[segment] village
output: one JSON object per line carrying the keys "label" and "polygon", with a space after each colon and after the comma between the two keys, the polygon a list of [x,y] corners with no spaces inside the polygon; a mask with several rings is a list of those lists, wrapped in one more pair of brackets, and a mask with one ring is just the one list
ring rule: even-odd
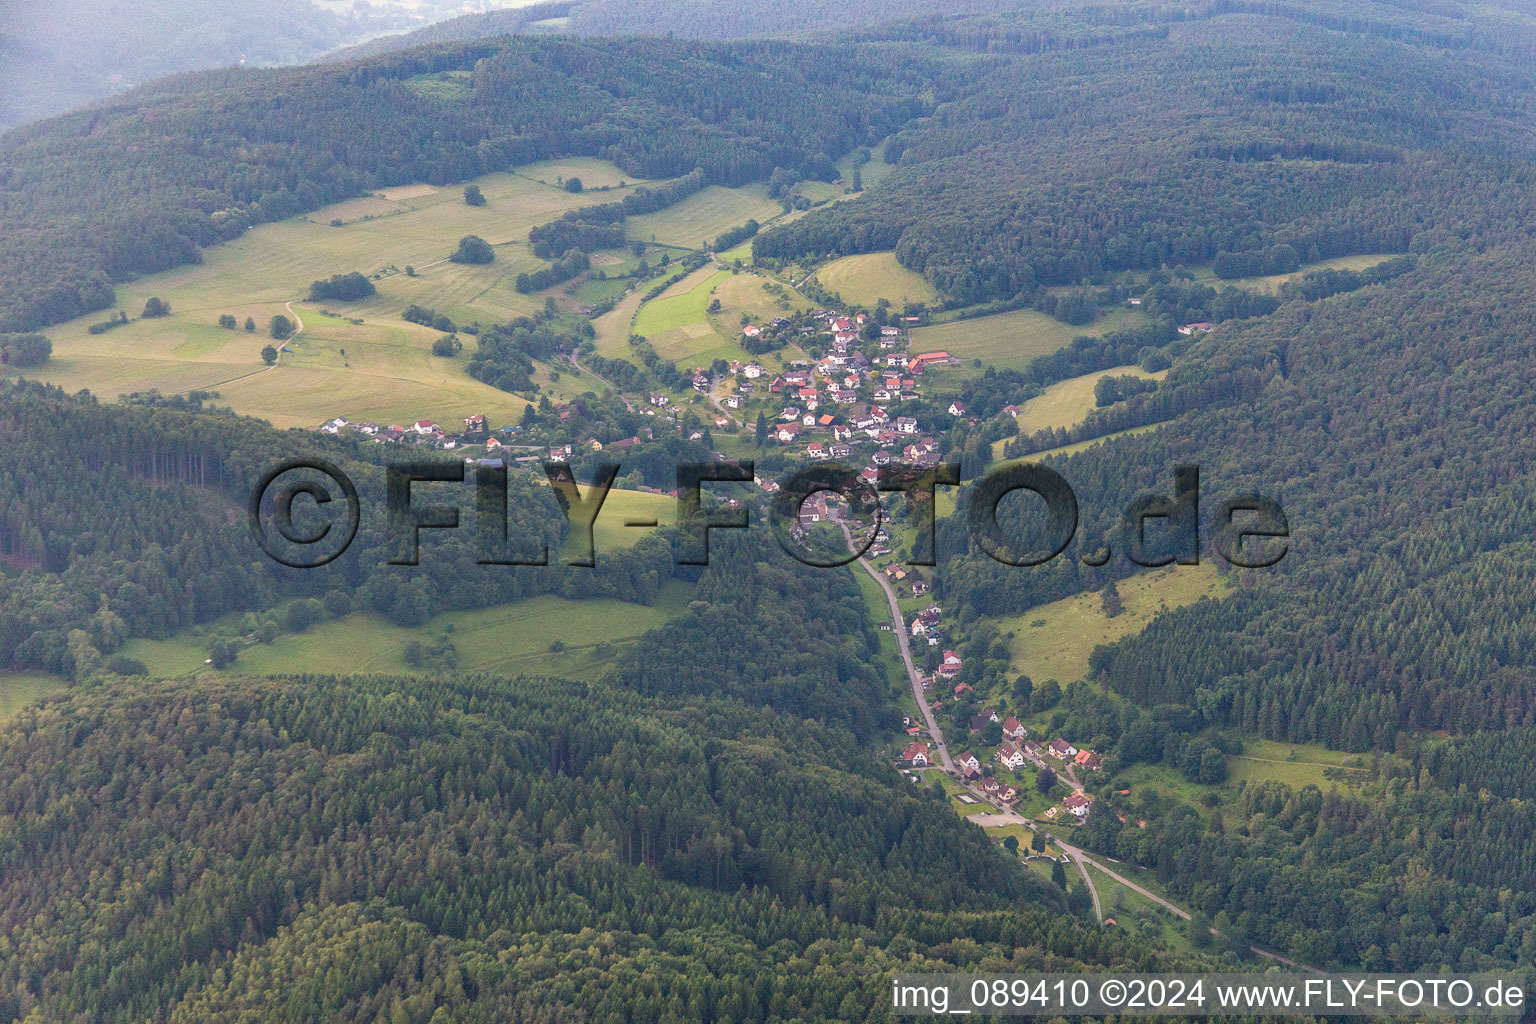
{"label": "village", "polygon": [[[969,747],[953,757],[956,778],[975,796],[1017,811],[1032,786],[1039,797],[1052,797],[1063,786],[1067,791],[1058,804],[1039,808],[1035,821],[1073,823],[1086,818],[1093,803],[1076,773],[1097,773],[1103,768],[1103,755],[1064,738],[1031,738],[1027,727],[1015,716],[988,705],[968,718]],[[945,649],[936,668],[918,678],[925,697],[938,693],[928,703],[928,710],[936,714],[946,707],[946,697],[957,702],[975,691],[963,678],[964,661],[955,650]],[[901,767],[913,772],[939,767],[931,749],[933,739],[924,725],[909,718],[906,731],[910,740],[897,758]],[[912,645],[941,646],[945,641],[941,607],[931,604],[915,615],[908,627]],[[1033,770],[1033,779],[1025,774],[1026,767]]]}
{"label": "village", "polygon": [[[885,313],[821,311],[811,312],[803,323],[779,318],[762,325],[744,324],[741,337],[750,344],[771,336],[794,337],[800,351],[820,352],[819,358],[790,358],[774,370],[757,361],[730,360],[687,371],[696,404],[707,402],[713,407],[705,420],[715,428],[810,461],[835,461],[859,466],[860,475],[873,486],[882,467],[892,464],[923,466],[941,461],[941,445],[936,436],[949,422],[924,424],[914,415],[892,415],[890,409],[925,400],[924,374],[956,361],[945,351],[910,354],[907,326],[881,322]],[[326,435],[351,434],[368,441],[463,453],[468,463],[483,455],[533,467],[544,459],[566,462],[582,451],[618,453],[670,433],[702,441],[702,425],[684,424],[685,396],[652,390],[632,407],[655,424],[621,438],[550,436],[563,433],[557,423],[533,431],[522,424],[489,425],[482,414],[464,418],[461,429],[424,419],[400,426],[350,421],[344,416],[332,417],[317,428]],[[965,417],[965,404],[957,399],[942,407],[948,418]],[[570,403],[552,403],[560,424],[568,418]],[[754,438],[751,413],[762,421]],[[1002,414],[1016,416],[1018,407],[1008,406]],[[767,480],[761,481],[770,493],[777,488]]]}

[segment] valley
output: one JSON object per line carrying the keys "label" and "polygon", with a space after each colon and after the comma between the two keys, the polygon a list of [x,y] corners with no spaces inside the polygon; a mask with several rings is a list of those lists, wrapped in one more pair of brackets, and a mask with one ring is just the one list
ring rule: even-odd
{"label": "valley", "polygon": [[[1512,4],[1017,2],[756,5],[565,0],[464,16],[311,64],[187,73],[0,138],[0,695],[0,1019],[455,1024],[491,1020],[836,1022],[885,1019],[895,972],[1519,972],[1536,954],[1536,791],[1523,764],[1536,735],[1536,498],[1536,245],[1523,226],[1536,221],[1536,25]],[[978,522],[965,515],[994,473],[1027,462],[1068,481],[1076,513],[1045,561],[1040,497],[1016,487]],[[610,477],[588,564],[575,518]],[[1190,537],[1173,487],[1198,468],[1200,516]],[[702,469],[698,521],[678,521],[684,465]]]}

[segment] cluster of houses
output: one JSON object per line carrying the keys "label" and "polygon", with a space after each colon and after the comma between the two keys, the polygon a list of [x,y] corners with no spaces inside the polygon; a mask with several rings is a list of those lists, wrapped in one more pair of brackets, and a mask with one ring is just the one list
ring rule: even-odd
{"label": "cluster of houses", "polygon": [[[914,641],[925,640],[928,646],[937,647],[943,643],[945,634],[943,628],[941,606],[932,604],[917,613],[909,625],[909,636]],[[954,651],[946,651],[944,661],[933,676],[925,677],[923,684],[925,690],[931,688],[935,681],[934,676],[951,679],[958,675],[961,661]],[[956,690],[957,697],[963,691]],[[924,593],[928,589],[925,584]]]}
{"label": "cluster of houses", "polygon": [[[850,316],[824,310],[813,315],[831,340],[820,361],[792,361],[781,373],[771,375],[759,362],[730,363],[731,383],[720,403],[727,409],[740,409],[756,398],[781,407],[770,437],[782,445],[802,447],[808,458],[847,460],[858,447],[872,450],[870,470],[898,459],[912,463],[937,462],[938,442],[921,434],[915,417],[890,417],[886,405],[920,398],[924,369],[953,361],[946,351],[908,355],[905,329],[897,326],[881,326],[878,341],[863,341],[860,334],[869,322],[865,312]],[[708,373],[696,371],[693,386],[703,392],[710,388]],[[750,338],[763,330],[750,324],[743,331]],[[963,416],[964,408],[956,401],[950,414]],[[803,333],[818,333],[817,325],[802,328]]]}
{"label": "cluster of houses", "polygon": [[377,443],[411,444],[444,450],[452,450],[467,444],[478,444],[485,440],[487,429],[484,415],[474,415],[463,419],[463,431],[451,433],[435,422],[428,420],[418,420],[406,426],[381,424],[370,422],[351,422],[343,415],[328,420],[319,427],[321,433],[336,435],[344,433],[352,433],[368,438]]}
{"label": "cluster of houses", "polygon": [[[898,583],[910,581],[911,592],[914,597],[920,597],[926,595],[931,588],[929,583],[919,574],[914,570],[897,562],[891,562],[880,570],[887,580],[893,583]],[[879,539],[877,534],[877,544]]]}
{"label": "cluster of houses", "polygon": [[[1027,736],[1027,728],[1013,715],[1001,720],[996,708],[985,707],[968,719],[969,730],[973,736],[982,733],[990,723],[1000,723],[1002,738],[993,755],[1001,768],[1019,770],[1029,763],[1040,769],[1050,767],[1047,757],[1065,766],[1086,771],[1099,771],[1103,764],[1103,755],[1086,748],[1080,748],[1062,737],[1044,744]],[[981,758],[968,749],[953,759],[956,769],[964,780],[980,787],[986,796],[1011,807],[1020,797],[1016,789],[983,773]],[[953,692],[957,698],[972,690],[968,683],[957,681],[964,662],[955,651],[946,650],[942,661],[931,677],[924,678],[925,690],[939,682],[954,683]],[[908,732],[912,738],[900,758],[913,769],[933,766],[928,743],[915,737],[921,730],[911,723]],[[1046,815],[1053,820],[1063,809],[1079,819],[1087,817],[1093,798],[1077,791],[1067,796],[1060,807],[1051,808]],[[940,699],[929,705],[936,710],[943,703]],[[913,625],[923,625],[920,615]]]}

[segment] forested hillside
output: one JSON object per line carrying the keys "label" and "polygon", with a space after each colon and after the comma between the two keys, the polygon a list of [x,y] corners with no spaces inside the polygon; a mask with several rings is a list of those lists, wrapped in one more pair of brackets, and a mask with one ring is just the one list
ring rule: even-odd
{"label": "forested hillside", "polygon": [[[936,301],[876,304],[869,341],[1028,320],[1058,344],[997,359],[934,360],[917,397],[888,399],[973,481],[998,454],[1045,458],[1075,488],[1081,524],[1063,556],[1039,568],[1006,567],[983,552],[964,516],[941,521],[931,593],[974,681],[1031,707],[1031,726],[1107,756],[1081,843],[1148,867],[1170,897],[1254,940],[1319,966],[1402,971],[1526,966],[1536,950],[1536,850],[1524,753],[1536,727],[1536,504],[1529,495],[1536,459],[1536,27],[1517,3],[1213,0],[1204,3],[1035,4],[1014,12],[927,17],[797,43],[515,38],[450,42],[313,68],[188,75],[0,139],[0,331],[28,331],[111,303],[115,281],[199,259],[200,247],[383,184],[452,183],[546,157],[599,156],[633,177],[668,178],[683,202],[759,180],[786,213],[751,237],[765,318],[800,340],[784,280],[829,305],[815,277],[833,257],[875,253]],[[203,1020],[268,1007],[282,985],[294,1015],[376,1022],[578,1016],[695,1019],[868,1019],[892,966],[1167,965],[1164,952],[1067,914],[1063,899],[880,763],[900,720],[868,599],[850,570],[809,569],[781,554],[765,530],[715,536],[708,568],[678,567],[665,529],[587,569],[480,567],[472,531],[431,531],[418,569],[395,572],[382,517],[370,518],[347,556],[312,574],[280,569],[254,552],[240,513],[253,478],[284,454],[322,454],[356,474],[366,508],[382,506],[382,446],[272,429],[183,399],[114,405],[11,384],[0,396],[9,471],[0,482],[0,666],[74,677],[76,691],[0,732],[1,1017]],[[688,603],[589,681],[307,678],[140,684],[116,677],[123,642],[309,597],[416,626],[438,612],[549,594],[649,602],[679,580]],[[1272,496],[1288,514],[1290,552],[1276,568],[1234,572],[1183,604],[1148,599],[1145,625],[1080,654],[1073,678],[1032,680],[1028,639],[1048,603],[1092,593],[1111,619],[1131,565],[1121,512],[1146,492],[1172,493],[1175,465],[1197,465],[1206,516],[1236,493]],[[629,394],[540,401],[518,429],[563,422],[580,468],[625,449],[639,480],[665,484],[668,458],[757,451],[764,474],[792,465],[799,452],[704,429],[640,442],[653,384],[682,394],[693,423],[714,397],[624,320],[594,353],[596,328],[552,299],[544,316],[485,326],[466,372],[513,387],[554,388],[553,358],[575,351]],[[1200,789],[1259,739],[1365,755],[1337,793],[1258,756],[1240,786]],[[547,257],[622,243],[631,197],[519,231]],[[567,529],[550,489],[515,482],[513,536],[556,545]],[[1100,404],[1027,436],[1012,409],[1066,383]],[[749,31],[731,18],[675,1],[629,9],[690,20],[700,36]],[[703,245],[654,294],[690,274],[736,278]],[[1008,550],[1029,551],[1038,522],[1015,507],[1002,526]],[[760,12],[811,28],[832,25],[787,2]],[[783,183],[800,176],[828,186],[796,209]]]}
{"label": "forested hillside", "polygon": [[[345,594],[347,606],[378,612],[401,624],[417,624],[446,609],[480,607],[544,593],[650,601],[677,569],[671,544],[658,535],[621,551],[604,552],[596,569],[572,569],[557,557],[568,526],[550,490],[519,476],[509,481],[507,533],[511,552],[528,559],[542,541],[557,552],[550,566],[477,566],[483,552],[473,526],[473,480],[443,495],[466,508],[464,529],[426,533],[420,567],[408,570],[386,564],[399,552],[385,514],[384,453],[379,449],[299,431],[278,432],[255,420],[139,405],[111,407],[30,385],[7,385],[0,395],[0,432],[15,455],[0,491],[0,557],[8,570],[0,580],[0,662],[8,668],[31,668],[71,676],[87,674],[131,636],[162,637],[233,612],[268,608],[284,598]],[[261,474],[283,458],[302,456],[335,460],[356,480],[363,511],[357,539],[341,558],[319,570],[283,568],[255,549],[243,511]]]}
{"label": "forested hillside", "polygon": [[[0,136],[0,228],[8,242],[0,254],[0,331],[28,330],[110,305],[114,280],[199,261],[199,248],[236,237],[251,225],[281,219],[385,185],[419,182],[448,183],[554,156],[601,156],[637,177],[674,177],[702,167],[709,182],[731,185],[766,178],[776,166],[801,168],[812,178],[853,147],[873,143],[928,109],[921,61],[878,48],[842,55],[829,67],[829,50],[780,44],[694,45],[657,40],[605,43],[505,39],[410,51],[357,63],[272,71],[222,71],[162,80],[101,107]],[[421,83],[452,71],[473,71],[467,96],[446,99]],[[164,139],[164,145],[140,146],[146,135]]]}
{"label": "forested hillside", "polygon": [[[754,253],[778,259],[894,249],[904,265],[925,275],[957,304],[1028,301],[1043,286],[1072,285],[1109,273],[1206,263],[1288,246],[1302,263],[1360,252],[1397,252],[1479,226],[1488,208],[1468,194],[1508,175],[1495,160],[1529,158],[1530,64],[1490,44],[1459,49],[1411,48],[1366,33],[1324,32],[1283,10],[1277,18],[1230,14],[1191,24],[1170,17],[1161,35],[1121,39],[1089,48],[1048,49],[1023,60],[987,62],[975,72],[980,84],[948,108],[941,120],[902,132],[885,150],[900,157],[899,171],[862,203],[842,205],[756,237]],[[975,40],[954,29],[956,45],[989,51],[1015,37],[1005,23]],[[1518,100],[1493,82],[1520,82]]]}
{"label": "forested hillside", "polygon": [[0,736],[0,923],[14,952],[0,959],[0,1017],[213,1021],[299,1016],[330,1021],[462,1021],[539,1019],[858,1020],[883,1018],[890,969],[1066,969],[1078,964],[1161,967],[1169,962],[1064,913],[1060,895],[1021,865],[1003,860],[938,800],[901,791],[888,769],[875,767],[835,729],[721,702],[659,703],[558,680],[303,678],[106,686],[25,715]]}

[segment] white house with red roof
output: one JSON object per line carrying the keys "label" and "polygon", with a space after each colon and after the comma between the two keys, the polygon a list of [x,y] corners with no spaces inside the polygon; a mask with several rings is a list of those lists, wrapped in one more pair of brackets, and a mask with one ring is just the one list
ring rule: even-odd
{"label": "white house with red roof", "polygon": [[915,767],[926,767],[931,765],[928,743],[913,740],[903,751],[901,759]]}
{"label": "white house with red roof", "polygon": [[952,679],[960,673],[962,665],[962,660],[957,653],[951,650],[945,650],[943,659],[937,670],[939,675],[947,679]]}
{"label": "white house with red roof", "polygon": [[1051,756],[1060,760],[1075,757],[1079,749],[1061,737],[1054,740],[1048,745],[1047,749]]}

